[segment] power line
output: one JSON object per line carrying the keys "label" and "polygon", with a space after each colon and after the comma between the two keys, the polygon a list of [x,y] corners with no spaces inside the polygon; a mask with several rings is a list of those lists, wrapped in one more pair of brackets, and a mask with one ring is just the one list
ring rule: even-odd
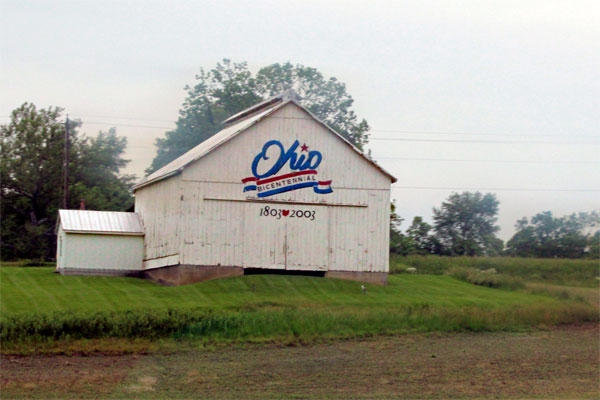
{"label": "power line", "polygon": [[569,136],[553,134],[537,134],[533,135],[529,134],[518,134],[496,133],[474,132],[445,131],[439,131],[395,130],[379,130],[373,129],[368,132],[387,133],[414,134],[441,135],[475,136],[491,136],[495,137],[499,136],[516,137],[557,137],[580,138],[591,138],[600,139],[600,136],[594,135],[569,135]]}
{"label": "power line", "polygon": [[118,127],[129,127],[142,128],[159,129],[163,129],[170,130],[175,128],[173,127],[154,126],[146,125],[137,125],[129,124],[113,123],[105,122],[89,121],[83,120],[82,122],[83,124],[96,125],[104,125]]}
{"label": "power line", "polygon": [[536,160],[532,161],[522,160],[499,160],[491,159],[493,160],[471,159],[452,159],[430,158],[416,158],[394,157],[374,157],[375,160],[390,160],[413,161],[429,161],[452,162],[475,162],[504,163],[527,164],[595,164],[600,163],[600,160],[596,161],[571,161],[549,160]]}
{"label": "power line", "polygon": [[[425,161],[448,162],[463,162],[486,163],[535,164],[596,164],[600,163],[600,160],[594,161],[575,161],[567,160],[569,161],[557,160],[535,160],[531,161],[523,160],[502,160],[494,159],[490,160],[476,159],[453,159],[431,158],[420,158],[398,157],[371,157],[374,161],[385,160],[412,161]],[[127,149],[153,149],[156,147],[154,146],[127,145]]]}
{"label": "power line", "polygon": [[469,190],[502,191],[516,191],[539,192],[596,192],[600,191],[600,189],[542,189],[520,188],[484,188],[462,187],[436,187],[414,186],[392,186],[391,189],[404,189],[427,190]]}
{"label": "power line", "polygon": [[[579,138],[587,138],[600,139],[600,136],[594,135],[572,135],[568,136],[552,134],[521,134],[499,133],[476,132],[456,131],[430,131],[408,130],[384,130],[372,129],[368,133],[389,133],[412,134],[441,135],[475,136],[508,137],[531,137],[535,138],[540,137],[556,137]],[[176,121],[159,119],[153,119],[130,117],[84,114],[79,114],[78,117],[112,118],[139,121],[164,122],[176,124]],[[172,127],[126,124],[111,122],[83,121],[88,124],[98,124],[118,126],[147,128],[166,129],[172,129]],[[453,140],[419,139],[388,138],[370,137],[369,140],[388,140],[411,141],[455,141]],[[505,141],[491,141],[484,142],[494,143],[528,143],[530,142],[520,141],[511,142]],[[456,142],[482,142],[484,141],[456,140]],[[1,118],[11,118],[7,115],[2,115]],[[561,142],[558,144],[569,144]],[[546,144],[551,142],[542,142]],[[534,143],[541,143],[539,142],[531,142]]]}
{"label": "power line", "polygon": [[[453,162],[476,162],[528,164],[547,164],[551,163],[564,164],[592,164],[600,162],[598,161],[560,161],[556,160],[541,161],[485,160],[463,159],[448,159],[426,158],[379,157],[378,157],[377,160],[394,160],[417,161],[430,161]],[[427,139],[380,138],[371,137],[370,140],[406,141],[407,142],[440,142],[463,143],[481,143],[504,144],[559,144],[582,145],[599,145],[600,143],[589,143],[585,142],[579,143],[560,142],[538,141],[502,141],[480,140],[449,140]],[[108,122],[88,121],[82,121],[83,123],[93,125],[101,125],[123,127],[130,127],[152,129],[170,130],[174,127],[142,125],[113,123]],[[151,148],[154,146],[130,146],[127,148]]]}
{"label": "power line", "polygon": [[[106,122],[94,121],[82,120],[79,116],[74,118],[81,120],[82,124],[97,125],[103,125],[117,127],[126,127],[145,128],[156,129],[171,130],[175,128],[173,126],[169,127],[152,125],[145,125],[127,124],[112,122]],[[7,118],[10,116],[0,116],[0,118]],[[133,117],[129,119],[135,120]],[[165,122],[171,122],[169,121],[162,121]]]}
{"label": "power line", "polygon": [[[77,119],[82,119],[81,117],[104,118],[113,118],[119,120],[129,120],[140,121],[159,122],[176,123],[176,121],[159,119],[151,119],[132,117],[113,116],[99,115],[81,114],[77,114]],[[11,115],[0,115],[0,118],[11,118]]]}
{"label": "power line", "polygon": [[429,142],[452,143],[474,143],[497,144],[552,144],[575,145],[600,145],[600,142],[596,143],[590,142],[581,142],[577,143],[569,142],[562,142],[540,141],[511,141],[489,140],[464,140],[442,139],[415,139],[393,138],[388,138],[370,137],[369,141],[373,140],[390,141],[417,142]]}
{"label": "power line", "polygon": [[[570,145],[600,145],[600,142],[569,142],[539,141],[531,141],[525,140],[521,141],[507,140],[476,140],[454,139],[425,139],[403,138],[375,137],[370,137],[368,141],[391,141],[414,142],[456,143],[469,143],[492,144],[547,144]],[[110,122],[89,121],[83,120],[82,123],[92,125],[103,125],[117,127],[126,127],[152,129],[171,130],[175,127],[148,125],[125,124]],[[461,134],[457,132],[427,132],[423,131],[419,132],[415,131],[410,133],[450,134]],[[519,137],[550,136],[557,136],[555,135],[522,135]],[[409,133],[409,131],[386,131],[389,132],[394,132]],[[582,137],[591,137],[596,138],[595,136],[579,136]],[[517,137],[519,135],[505,135],[508,136],[513,136]],[[127,118],[134,120],[136,118]],[[9,117],[7,116],[0,116],[1,117]],[[165,122],[166,120],[161,120]]]}
{"label": "power line", "polygon": [[[395,141],[414,142],[432,142],[465,143],[511,144],[555,144],[578,145],[600,145],[600,143],[586,142],[575,143],[571,142],[532,141],[512,141],[490,140],[463,140],[441,139],[415,139],[393,138],[388,138],[370,137],[369,140]],[[155,126],[114,123],[107,122],[89,121],[84,121],[81,123],[92,125],[102,125],[118,127],[129,127],[153,129],[170,130],[174,129],[174,127]]]}
{"label": "power line", "polygon": [[[556,134],[530,134],[496,133],[469,131],[441,131],[435,130],[431,131],[427,130],[410,130],[388,129],[371,129],[368,133],[388,133],[411,134],[440,135],[475,136],[508,137],[557,137],[580,138],[589,138],[600,139],[600,136],[596,135],[570,135],[568,136]],[[78,114],[79,117],[106,118],[113,118],[119,120],[127,120],[142,121],[175,123],[177,122],[173,120],[144,118],[128,116],[102,115],[91,114]],[[148,127],[144,126],[132,125],[132,127]],[[157,127],[155,128],[167,129],[171,128]],[[8,118],[11,116],[0,116],[1,117]]]}
{"label": "power line", "polygon": [[130,117],[114,116],[100,115],[80,114],[76,114],[80,117],[104,118],[122,119],[127,120],[146,121],[153,122],[159,122],[176,123],[176,121],[159,119],[152,119],[142,118]]}
{"label": "power line", "polygon": [[65,124],[65,132],[64,155],[64,174],[63,179],[64,177],[63,184],[63,208],[68,210],[69,188],[69,149],[70,145],[69,132],[69,116],[67,113]]}
{"label": "power line", "polygon": [[[419,161],[450,162],[481,163],[498,163],[521,164],[584,164],[582,165],[596,164],[600,163],[600,160],[592,161],[552,160],[507,160],[493,159],[489,160],[479,159],[455,159],[433,158],[421,158],[399,157],[370,157],[375,161],[383,160],[402,161]],[[126,149],[155,149],[155,146],[132,145],[128,145]]]}

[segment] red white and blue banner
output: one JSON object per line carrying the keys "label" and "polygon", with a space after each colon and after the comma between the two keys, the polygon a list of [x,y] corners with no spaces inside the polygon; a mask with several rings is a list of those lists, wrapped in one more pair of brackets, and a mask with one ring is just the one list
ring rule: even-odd
{"label": "red white and blue banner", "polygon": [[[296,151],[301,143],[296,140],[286,152],[280,141],[272,140],[264,144],[262,151],[255,158],[252,164],[252,176],[242,179],[242,183],[246,184],[244,192],[257,191],[257,197],[266,197],[281,193],[304,188],[312,187],[315,193],[322,194],[332,193],[331,180],[317,180],[318,173],[317,169],[323,159],[320,152],[314,150],[309,152],[306,144],[302,144],[300,153],[304,152],[308,154],[297,154]],[[279,149],[279,157],[270,163],[266,152],[272,153],[274,149]],[[293,172],[279,175],[276,174],[287,164]],[[269,168],[266,172],[262,174],[258,173],[259,167],[263,170]]]}

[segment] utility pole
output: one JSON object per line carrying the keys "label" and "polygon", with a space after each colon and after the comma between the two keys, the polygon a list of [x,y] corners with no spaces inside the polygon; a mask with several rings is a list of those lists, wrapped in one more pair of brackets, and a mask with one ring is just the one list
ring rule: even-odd
{"label": "utility pole", "polygon": [[64,158],[64,171],[63,192],[63,209],[68,209],[68,190],[69,168],[69,118],[67,113],[65,125],[65,135]]}

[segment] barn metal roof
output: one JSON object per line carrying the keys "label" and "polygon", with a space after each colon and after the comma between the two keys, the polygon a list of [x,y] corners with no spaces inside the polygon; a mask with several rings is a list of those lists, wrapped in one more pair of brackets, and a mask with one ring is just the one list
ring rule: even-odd
{"label": "barn metal roof", "polygon": [[144,228],[140,217],[137,213],[125,212],[99,211],[83,210],[59,210],[59,222],[65,232],[76,233],[89,233],[106,234],[129,235],[144,235]]}
{"label": "barn metal roof", "polygon": [[228,141],[244,130],[248,128],[260,120],[267,115],[273,112],[285,104],[283,103],[268,109],[251,117],[229,126],[223,129],[187,152],[143,179],[132,188],[136,190],[151,183],[161,180],[178,173],[190,163],[199,159],[215,148]]}
{"label": "barn metal roof", "polygon": [[288,100],[294,100],[299,101],[300,99],[299,95],[292,89],[289,89],[264,101],[247,108],[223,121],[223,124],[229,125],[250,115],[256,113],[265,108],[270,107],[278,103],[287,101]]}
{"label": "barn metal roof", "polygon": [[[142,187],[179,173],[189,164],[201,158],[208,153],[236,136],[272,113],[290,103],[293,103],[302,109],[323,126],[341,139],[353,150],[365,159],[384,174],[391,178],[393,184],[397,179],[345,138],[330,127],[297,102],[293,96],[287,91],[266,101],[258,104],[231,117],[224,122],[229,123],[233,123],[211,137],[143,179],[132,187],[134,191]],[[235,118],[241,118],[263,108],[268,107],[260,112],[233,124]],[[274,99],[280,99],[284,100],[280,102],[270,102]]]}

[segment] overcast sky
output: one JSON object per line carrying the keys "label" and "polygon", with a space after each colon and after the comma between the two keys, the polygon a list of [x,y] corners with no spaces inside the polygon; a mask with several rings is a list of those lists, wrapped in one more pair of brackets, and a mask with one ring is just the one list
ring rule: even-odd
{"label": "overcast sky", "polygon": [[[173,126],[185,94],[183,87],[192,83],[200,67],[210,69],[222,58],[248,62],[252,71],[274,62],[291,62],[311,66],[346,83],[355,101],[355,112],[372,126],[370,148],[375,158],[399,179],[391,193],[407,226],[416,214],[431,220],[432,210],[456,189],[422,189],[426,188],[476,188],[497,194],[500,204],[501,238],[509,239],[516,219],[549,209],[557,215],[600,209],[600,2],[596,1],[359,1],[113,1],[0,1],[0,123],[7,123],[10,112],[27,100],[40,107],[59,106],[84,122],[82,132],[92,135],[116,125],[119,134],[128,137],[129,172],[142,176],[154,156],[153,140]],[[420,141],[382,140],[376,138],[411,139]],[[517,191],[504,191],[496,189],[529,189]]]}

